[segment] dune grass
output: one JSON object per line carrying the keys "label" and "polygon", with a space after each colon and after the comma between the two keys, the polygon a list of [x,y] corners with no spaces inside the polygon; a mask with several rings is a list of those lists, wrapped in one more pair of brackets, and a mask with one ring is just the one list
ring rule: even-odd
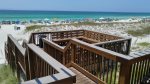
{"label": "dune grass", "polygon": [[143,43],[138,43],[139,46],[146,47],[150,47],[150,43],[146,42],[141,42]]}
{"label": "dune grass", "polygon": [[100,26],[104,24],[108,24],[106,25],[111,26],[114,24],[118,24],[116,23],[102,23],[88,22],[80,22],[78,23],[74,23],[64,24],[50,25],[36,25],[28,26],[25,30],[25,32],[33,31],[37,29],[40,29],[44,27],[53,27],[66,26],[73,26],[77,27],[84,26]]}
{"label": "dune grass", "polygon": [[10,65],[0,64],[0,84],[17,84],[18,82],[17,83],[17,78],[13,75],[12,71],[9,66]]}
{"label": "dune grass", "polygon": [[149,27],[145,27],[137,30],[128,30],[127,33],[132,35],[133,36],[142,36],[150,34],[150,25]]}
{"label": "dune grass", "polygon": [[100,26],[105,24],[105,25],[109,26],[113,26],[113,24],[120,24],[118,23],[100,23],[90,22],[86,21],[88,22],[82,22],[74,23],[66,24],[56,25],[59,26],[65,25],[78,27],[81,26]]}
{"label": "dune grass", "polygon": [[79,26],[85,25],[92,26],[101,25],[101,24],[93,22],[80,22],[78,23],[74,23],[70,24],[70,25],[78,27]]}
{"label": "dune grass", "polygon": [[45,25],[34,25],[26,27],[25,32],[34,31],[32,30],[38,29],[42,29],[40,28],[45,27]]}

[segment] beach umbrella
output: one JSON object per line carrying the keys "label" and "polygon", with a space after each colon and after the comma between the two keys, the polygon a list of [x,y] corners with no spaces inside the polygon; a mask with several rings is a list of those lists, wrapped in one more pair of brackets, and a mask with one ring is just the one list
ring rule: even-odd
{"label": "beach umbrella", "polygon": [[20,23],[19,19],[17,22],[16,20],[16,24],[19,24]]}
{"label": "beach umbrella", "polygon": [[102,20],[106,18],[100,17],[102,18],[98,18]]}
{"label": "beach umbrella", "polygon": [[50,19],[46,18],[43,20],[47,21]]}

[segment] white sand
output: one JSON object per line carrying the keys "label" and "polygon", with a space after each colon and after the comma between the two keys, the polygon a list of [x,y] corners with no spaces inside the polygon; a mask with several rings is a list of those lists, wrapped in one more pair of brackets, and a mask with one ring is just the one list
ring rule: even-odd
{"label": "white sand", "polygon": [[146,35],[148,36],[140,37],[132,37],[132,42],[134,46],[135,43],[139,43],[146,42],[150,43],[150,35]]}
{"label": "white sand", "polygon": [[25,26],[21,25],[16,25],[16,26],[20,27],[20,30],[15,30],[14,27],[15,25],[5,25],[1,25],[0,32],[0,64],[5,63],[5,59],[4,46],[5,41],[6,43],[7,38],[7,34],[11,34],[17,39],[24,39],[25,38],[25,34],[24,36],[23,32],[25,28]]}
{"label": "white sand", "polygon": [[[78,27],[72,26],[65,25],[67,26],[59,26],[48,28],[50,27],[43,27],[45,28],[38,30],[34,30],[37,31],[54,31],[69,30],[85,29],[86,29],[94,31],[98,31],[100,32],[107,33],[119,36],[126,37],[130,37],[132,38],[132,42],[131,44],[132,46],[136,46],[137,43],[145,42],[149,42],[150,44],[150,35],[149,35],[142,37],[135,37],[128,35],[125,31],[131,28],[137,28],[135,29],[140,28],[138,27],[142,24],[137,23],[139,24],[133,24],[135,23],[128,24],[124,23],[122,24],[114,24],[110,26],[103,24],[105,25],[97,26],[82,26]],[[21,39],[20,40],[24,39],[28,40],[29,38],[30,33],[35,31],[32,31],[28,33],[24,34],[24,32],[25,26],[23,25],[16,25],[22,28],[20,29],[22,30],[14,30],[14,25],[1,25],[0,32],[1,36],[0,34],[0,64],[5,62],[4,44],[4,43],[7,39],[7,34],[12,34],[17,40]]]}

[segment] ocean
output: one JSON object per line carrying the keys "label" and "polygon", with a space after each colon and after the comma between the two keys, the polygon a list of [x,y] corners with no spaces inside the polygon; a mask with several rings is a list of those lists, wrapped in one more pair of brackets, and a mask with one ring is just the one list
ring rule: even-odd
{"label": "ocean", "polygon": [[17,20],[21,21],[20,20],[26,21],[33,20],[45,20],[43,19],[48,18],[50,20],[56,19],[58,20],[62,20],[77,19],[81,19],[90,18],[97,19],[102,17],[105,18],[123,19],[136,18],[150,18],[150,13],[135,13],[119,12],[85,12],[69,11],[25,11],[9,10],[0,10],[0,21],[8,20],[11,21],[19,21]]}

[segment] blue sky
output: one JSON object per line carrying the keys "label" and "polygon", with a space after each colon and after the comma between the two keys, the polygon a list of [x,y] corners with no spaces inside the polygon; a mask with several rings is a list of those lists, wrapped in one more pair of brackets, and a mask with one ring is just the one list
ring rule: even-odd
{"label": "blue sky", "polygon": [[71,11],[95,11],[112,12],[150,12],[150,0],[1,0],[0,3],[0,9],[18,10],[54,10]]}

